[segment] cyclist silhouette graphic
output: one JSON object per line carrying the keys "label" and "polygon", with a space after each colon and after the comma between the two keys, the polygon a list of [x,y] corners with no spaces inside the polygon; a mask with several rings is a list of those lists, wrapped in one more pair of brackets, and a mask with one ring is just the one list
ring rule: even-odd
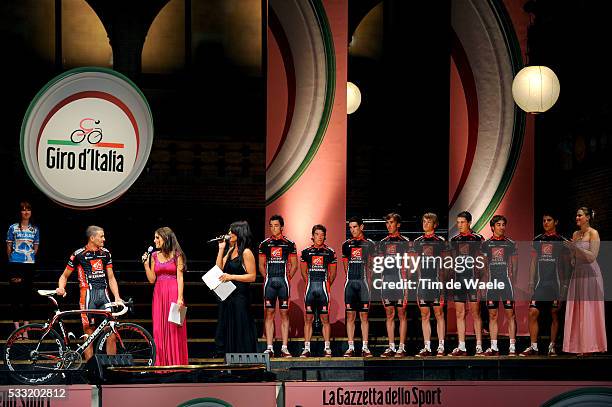
{"label": "cyclist silhouette graphic", "polygon": [[[85,127],[86,125],[91,126],[99,125],[101,120],[97,120],[90,118],[85,118],[80,121],[79,126],[80,128],[72,132],[70,138],[73,143],[80,144],[87,136],[87,141],[91,144],[97,144],[101,141],[103,137],[102,133],[102,129],[98,127]],[[92,123],[87,123],[85,122],[94,122]]]}

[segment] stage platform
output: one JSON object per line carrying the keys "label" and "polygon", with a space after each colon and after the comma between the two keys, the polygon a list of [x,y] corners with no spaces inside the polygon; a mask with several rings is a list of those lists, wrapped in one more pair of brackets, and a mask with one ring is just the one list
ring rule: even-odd
{"label": "stage platform", "polygon": [[[576,381],[612,381],[612,356],[595,356],[581,357],[569,356],[547,357],[505,357],[481,357],[379,358],[342,357],[324,358],[272,358],[270,362],[270,371],[266,373],[264,368],[257,368],[250,370],[224,365],[224,359],[200,359],[199,363],[179,368],[169,368],[162,371],[121,371],[113,372],[106,377],[105,382],[119,384],[168,382],[177,383],[211,382],[316,381],[336,382],[405,381],[497,381],[501,380]],[[81,383],[98,384],[100,381],[87,372],[82,370],[66,372],[66,377],[58,383],[76,384]],[[10,374],[3,365],[0,371],[0,384],[12,384]]]}
{"label": "stage platform", "polygon": [[609,367],[612,360],[611,356],[595,356],[580,358],[573,356],[559,356],[557,357],[487,357],[439,357],[421,358],[411,357],[392,359],[375,357],[371,358],[310,358],[272,359],[271,366],[278,380],[289,381],[407,381],[504,380],[612,380],[612,371]]}
{"label": "stage platform", "polygon": [[523,358],[513,357],[475,358],[434,357],[425,359],[412,357],[397,359],[375,358],[275,358],[270,361],[271,370],[267,372],[264,364],[249,366],[225,365],[223,359],[205,359],[201,364],[176,367],[163,367],[144,371],[139,368],[117,368],[105,370],[105,380],[96,379],[92,371],[67,371],[65,377],[51,385],[28,387],[13,383],[7,370],[0,370],[0,405],[17,405],[11,391],[19,390],[56,389],[68,395],[65,399],[33,397],[28,405],[48,405],[53,407],[92,406],[98,407],[126,405],[128,400],[131,407],[168,406],[226,406],[313,407],[334,405],[421,406],[448,406],[467,407],[476,404],[504,407],[545,405],[551,407],[574,405],[612,405],[612,356],[577,357],[561,356],[556,358],[542,357]]}

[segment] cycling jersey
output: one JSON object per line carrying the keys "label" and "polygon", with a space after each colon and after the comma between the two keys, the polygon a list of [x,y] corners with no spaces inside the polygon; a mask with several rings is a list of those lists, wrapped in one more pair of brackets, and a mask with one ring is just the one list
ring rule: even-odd
{"label": "cycling jersey", "polygon": [[[399,254],[402,264],[403,262],[404,254],[408,253],[409,249],[409,239],[398,233],[393,235],[389,235],[382,239],[378,244],[378,256],[395,258],[390,268],[385,267],[382,274],[382,282],[400,282],[405,278],[410,278],[406,274],[406,270],[402,267],[398,268],[395,260]],[[383,285],[381,291],[381,295],[384,306],[390,306],[403,307],[407,305],[407,300],[406,291],[402,289],[390,289]]]}
{"label": "cycling jersey", "polygon": [[[66,268],[71,271],[77,268],[80,290],[80,299],[79,301],[80,309],[104,309],[104,304],[109,303],[107,271],[112,271],[112,260],[110,252],[104,248],[97,250],[87,250],[87,248],[82,248],[75,251],[71,256],[67,264]],[[88,328],[95,322],[95,318],[90,318],[84,313],[81,318],[84,329]]]}
{"label": "cycling jersey", "polygon": [[[481,245],[484,240],[483,236],[472,231],[465,233],[459,233],[450,239],[450,249],[455,262],[454,281],[460,283],[460,288],[453,290],[453,299],[457,302],[478,302],[477,289],[467,287],[466,281],[473,280],[479,274],[475,268],[476,263],[476,259],[481,253]],[[474,261],[466,265],[465,261],[470,258]],[[461,267],[459,264],[461,261]]]}
{"label": "cycling jersey", "polygon": [[514,301],[514,295],[511,281],[512,271],[513,258],[517,254],[516,249],[516,244],[506,236],[499,237],[494,236],[482,244],[482,254],[488,258],[489,279],[490,283],[497,279],[498,287],[503,283],[503,288],[497,288],[488,289],[486,295],[487,307],[491,309],[497,309],[500,300],[503,302],[504,308],[509,309],[513,307]]}
{"label": "cycling jersey", "polygon": [[554,307],[558,307],[561,295],[560,290],[560,284],[561,278],[560,271],[564,262],[568,262],[569,256],[568,250],[562,243],[569,240],[556,233],[548,234],[544,233],[539,235],[534,238],[533,247],[535,251],[536,265],[536,282],[530,307],[541,308],[550,304]]}
{"label": "cycling jersey", "polygon": [[277,238],[271,237],[264,240],[259,246],[259,256],[265,258],[266,262],[266,277],[278,277],[285,278],[289,265],[289,258],[292,256],[297,256],[295,243],[283,236]]}
{"label": "cycling jersey", "polygon": [[266,308],[275,308],[277,299],[279,300],[279,309],[287,309],[289,306],[290,288],[287,276],[290,258],[297,256],[295,243],[283,236],[276,238],[272,236],[262,242],[259,246],[259,254],[260,258],[264,258],[266,262],[266,275],[264,283],[264,304]]}
{"label": "cycling jersey", "polygon": [[375,244],[372,240],[363,238],[353,238],[345,241],[342,246],[342,255],[343,261],[347,263],[347,280],[364,280],[367,276],[367,269],[372,258],[375,254]]}
{"label": "cycling jersey", "polygon": [[352,311],[367,312],[369,309],[370,295],[369,285],[367,280],[369,264],[376,252],[376,248],[375,244],[372,240],[363,238],[353,238],[345,241],[342,246],[342,255],[347,271],[347,277],[345,283],[345,305],[347,311]]}
{"label": "cycling jersey", "polygon": [[336,252],[326,245],[319,247],[313,246],[303,250],[301,254],[301,261],[307,265],[308,275],[308,280],[305,297],[306,313],[312,314],[317,310],[322,314],[328,313],[329,309],[329,269],[330,265],[337,263]]}
{"label": "cycling jersey", "polygon": [[417,289],[418,306],[426,306],[430,305],[437,306],[443,305],[444,301],[443,288],[438,288],[437,283],[441,283],[439,276],[442,271],[443,259],[443,254],[448,250],[446,239],[434,233],[430,234],[425,234],[416,238],[413,244],[413,250],[416,256],[420,256],[419,275],[419,279]]}
{"label": "cycling jersey", "polygon": [[73,271],[76,267],[78,274],[79,284],[81,288],[91,289],[93,288],[100,289],[104,289],[108,288],[107,273],[108,270],[112,271],[112,261],[110,253],[107,249],[103,248],[97,251],[89,250],[82,248],[75,251],[71,256],[66,267],[68,270]]}
{"label": "cycling jersey", "polygon": [[35,254],[34,245],[39,244],[40,238],[39,228],[31,224],[23,230],[18,222],[9,227],[7,234],[6,242],[11,244],[12,251],[11,252],[8,259],[10,263],[35,263]]}

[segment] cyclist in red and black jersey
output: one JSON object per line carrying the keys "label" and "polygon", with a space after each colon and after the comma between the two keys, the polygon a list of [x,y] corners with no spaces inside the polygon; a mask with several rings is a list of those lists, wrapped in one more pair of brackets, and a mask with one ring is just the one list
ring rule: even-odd
{"label": "cyclist in red and black jersey", "polygon": [[[477,290],[467,287],[466,281],[480,278],[476,260],[481,252],[481,243],[484,239],[482,235],[476,233],[471,230],[472,215],[467,211],[463,211],[457,215],[456,225],[460,233],[450,239],[450,246],[455,263],[454,281],[460,283],[462,287],[453,290],[453,298],[455,305],[458,340],[459,342],[458,347],[452,351],[451,356],[467,356],[467,351],[465,345],[465,303],[469,301],[469,308],[473,321],[476,340],[476,356],[484,356],[482,345],[482,321],[480,315],[480,305],[478,301],[478,297]],[[464,262],[468,258],[472,258],[471,266],[466,266]],[[459,263],[458,258],[461,258],[463,265],[463,269],[459,270]]]}
{"label": "cyclist in red and black jersey", "polygon": [[557,356],[555,345],[559,327],[559,312],[561,301],[565,296],[569,271],[570,252],[563,244],[569,240],[558,234],[556,229],[558,222],[557,216],[549,212],[545,212],[542,219],[542,223],[544,232],[534,238],[533,251],[530,268],[529,290],[533,293],[529,309],[529,328],[531,344],[525,351],[521,352],[519,356],[531,356],[538,355],[538,346],[537,342],[539,330],[538,318],[542,310],[550,309],[552,319],[551,324],[550,343],[548,349],[548,356]]}
{"label": "cyclist in red and black jersey", "polygon": [[487,260],[487,266],[489,282],[496,282],[497,288],[487,289],[486,297],[489,314],[489,322],[491,345],[485,352],[484,356],[499,356],[499,351],[497,343],[498,327],[497,321],[499,301],[502,301],[508,323],[508,331],[510,342],[508,356],[516,356],[516,320],[514,308],[514,302],[513,281],[517,274],[518,262],[516,244],[505,235],[507,220],[503,215],[494,215],[489,224],[494,235],[482,245],[482,251]]}
{"label": "cyclist in red and black jersey", "polygon": [[325,226],[318,224],[312,227],[312,235],[313,245],[301,251],[301,274],[307,285],[305,295],[305,302],[306,312],[304,330],[304,350],[299,357],[311,357],[310,342],[312,335],[312,327],[315,312],[319,313],[322,324],[322,331],[325,343],[324,350],[324,357],[332,357],[330,340],[331,330],[329,321],[330,287],[336,276],[337,260],[335,251],[324,244],[326,237],[326,230]]}
{"label": "cyclist in red and black jersey", "polygon": [[360,312],[362,339],[362,357],[373,357],[368,347],[368,338],[369,326],[368,315],[370,303],[370,275],[371,265],[376,250],[374,241],[365,238],[363,231],[364,225],[361,218],[353,217],[349,220],[349,228],[352,238],[345,241],[342,246],[342,257],[344,269],[346,274],[345,291],[346,325],[348,340],[348,350],[344,353],[345,358],[355,356],[354,340],[356,313]]}
{"label": "cyclist in red and black jersey", "polygon": [[281,334],[282,338],[281,357],[291,357],[288,347],[289,323],[289,314],[288,314],[290,291],[289,279],[293,277],[298,268],[296,248],[295,243],[283,236],[284,220],[281,215],[272,215],[269,221],[271,236],[262,242],[259,247],[259,269],[264,279],[265,332],[267,344],[267,348],[265,352],[273,356],[274,326],[274,319],[277,299],[278,299],[281,321]]}
{"label": "cyclist in red and black jersey", "polygon": [[435,229],[438,225],[438,216],[433,213],[425,213],[422,217],[422,226],[424,234],[415,239],[413,243],[413,248],[416,255],[422,257],[418,269],[418,275],[419,279],[417,291],[417,302],[420,309],[424,343],[424,348],[415,356],[420,357],[432,356],[431,341],[430,307],[433,308],[437,324],[438,345],[436,356],[445,356],[444,346],[445,330],[444,305],[444,291],[443,286],[437,288],[436,285],[444,284],[445,279],[442,260],[447,251],[447,242],[445,238],[436,234]]}
{"label": "cyclist in red and black jersey", "polygon": [[[388,289],[384,284],[381,293],[386,315],[386,326],[389,342],[389,346],[380,357],[403,357],[407,355],[405,345],[407,334],[407,318],[406,314],[407,300],[407,294],[405,289]],[[397,256],[403,257],[409,251],[409,239],[401,235],[399,231],[401,224],[401,216],[396,213],[391,213],[385,216],[386,227],[389,234],[378,243],[378,256],[397,258]],[[388,282],[398,283],[409,278],[407,271],[403,267],[397,268],[394,261],[392,268],[385,268],[382,274],[382,283]],[[396,309],[399,321],[399,347],[396,351],[394,340],[395,318]]]}
{"label": "cyclist in red and black jersey", "polygon": [[[86,233],[88,241],[85,247],[78,249],[71,255],[66,267],[58,282],[57,294],[62,296],[66,294],[65,288],[70,275],[76,269],[78,273],[80,292],[80,309],[105,309],[104,305],[111,302],[108,293],[108,287],[112,292],[116,302],[122,302],[119,293],[118,285],[113,272],[111,254],[104,246],[105,241],[104,230],[97,226],[88,226]],[[85,335],[90,335],[93,331],[92,326],[95,322],[94,318],[90,318],[86,313],[82,313],[81,318]],[[114,333],[107,339],[107,354],[116,354],[116,339]],[[94,354],[91,344],[84,352],[86,361]]]}

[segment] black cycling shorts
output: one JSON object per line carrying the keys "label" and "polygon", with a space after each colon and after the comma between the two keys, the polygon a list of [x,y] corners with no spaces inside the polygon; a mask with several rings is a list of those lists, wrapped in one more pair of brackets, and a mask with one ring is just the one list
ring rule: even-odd
{"label": "black cycling shorts", "polygon": [[279,309],[289,309],[289,300],[290,294],[288,280],[284,277],[268,277],[264,284],[264,302],[265,308],[275,308],[277,299],[279,303]]}

